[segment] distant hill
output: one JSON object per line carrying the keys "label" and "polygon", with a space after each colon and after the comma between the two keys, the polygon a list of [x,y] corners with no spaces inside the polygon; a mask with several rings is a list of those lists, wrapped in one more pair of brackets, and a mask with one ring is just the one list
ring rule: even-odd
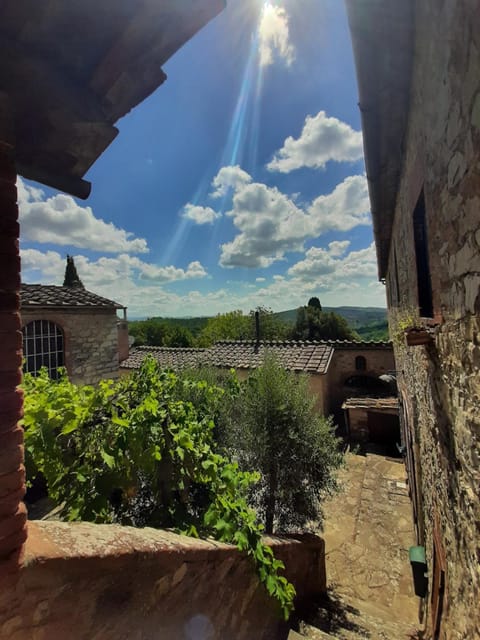
{"label": "distant hill", "polygon": [[[357,307],[343,306],[341,307],[323,307],[323,311],[332,311],[345,318],[352,329],[364,340],[387,340],[388,336],[387,313],[386,309],[374,307]],[[185,327],[196,337],[208,322],[209,317],[202,316],[200,317],[185,317],[181,318],[163,317],[157,317],[151,318],[173,325]],[[275,313],[274,315],[282,321],[293,325],[296,320],[297,308]]]}
{"label": "distant hill", "polygon": [[[332,311],[345,318],[351,327],[356,330],[359,327],[376,323],[387,323],[387,310],[383,308],[371,307],[358,307],[342,306],[340,307],[322,307],[324,311],[332,312]],[[297,309],[295,308],[273,314],[281,320],[285,322],[294,323],[296,319]]]}

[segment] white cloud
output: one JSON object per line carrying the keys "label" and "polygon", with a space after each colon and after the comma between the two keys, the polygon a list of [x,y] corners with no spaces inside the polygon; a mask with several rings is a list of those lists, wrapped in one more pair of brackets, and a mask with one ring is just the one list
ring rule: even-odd
{"label": "white cloud", "polygon": [[350,245],[350,241],[334,241],[330,242],[328,246],[330,255],[335,257],[339,257],[344,254]]}
{"label": "white cloud", "polygon": [[[179,281],[204,278],[208,274],[200,262],[196,261],[191,262],[186,269],[170,266],[163,267],[142,261],[137,257],[126,254],[120,254],[114,257],[101,257],[96,260],[91,260],[87,257],[82,255],[74,255],[75,263],[79,275],[86,288],[96,292],[103,287],[111,287],[121,292],[130,284],[141,287],[142,282],[153,282],[163,284]],[[22,279],[27,282],[39,281],[50,284],[62,284],[65,268],[65,258],[55,251],[42,252],[36,249],[22,249],[21,253],[22,265]]]}
{"label": "white cloud", "polygon": [[[368,278],[375,278],[377,272],[375,247],[373,243],[367,248],[351,252],[342,257],[349,243],[333,242],[328,245],[328,249],[312,247],[306,251],[305,258],[288,269],[288,276],[307,282],[313,281],[325,284],[330,282],[347,281],[352,282],[356,280]],[[343,250],[339,254],[339,247],[343,244]]]}
{"label": "white cloud", "polygon": [[261,66],[266,66],[270,65],[274,62],[274,58],[277,57],[284,61],[287,66],[291,65],[295,58],[295,48],[290,42],[288,21],[289,19],[285,10],[279,7],[273,5],[269,2],[265,2],[262,12],[259,25],[259,61]]}
{"label": "white cloud", "polygon": [[[329,231],[347,231],[357,226],[370,224],[368,189],[366,178],[362,176],[349,176],[329,194],[320,196],[304,209],[300,208],[293,200],[274,187],[270,187],[264,184],[244,181],[235,188],[231,210],[225,215],[231,217],[238,234],[232,240],[221,245],[220,265],[224,267],[246,267],[250,268],[269,267],[272,263],[284,259],[285,253],[302,251],[305,240],[315,238]],[[347,249],[349,245],[341,242],[332,249],[337,252]]]}
{"label": "white cloud", "polygon": [[238,165],[222,167],[212,181],[212,186],[215,190],[209,195],[213,198],[218,198],[227,194],[230,189],[235,190],[252,181],[251,176]]}
{"label": "white cloud", "polygon": [[251,183],[240,188],[235,194],[233,200],[233,209],[225,214],[233,219],[234,226],[241,232],[232,241],[222,245],[220,263],[223,267],[267,267],[284,256],[287,251],[300,251],[303,246],[303,241],[308,233],[305,227],[307,220],[302,211],[286,196],[277,189],[258,183]]}
{"label": "white cloud", "polygon": [[328,161],[345,162],[359,161],[363,156],[362,133],[353,129],[347,124],[334,117],[328,117],[324,111],[320,111],[316,116],[307,116],[300,137],[296,139],[291,136],[287,137],[281,149],[277,151],[267,168],[272,171],[287,173],[299,168],[306,167],[319,169],[324,168]]}
{"label": "white cloud", "polygon": [[221,217],[221,214],[211,209],[213,208],[194,205],[190,203],[185,206],[183,210],[182,217],[190,220],[200,225],[205,224],[211,224],[217,219]]}
{"label": "white cloud", "polygon": [[265,282],[266,280],[266,278],[262,277],[257,277],[255,281],[259,283]]}
{"label": "white cloud", "polygon": [[357,226],[367,226],[371,224],[370,209],[367,180],[364,176],[357,175],[348,177],[329,194],[320,196],[313,201],[308,211],[313,220],[314,235],[319,235],[328,231],[348,231]]}
{"label": "white cloud", "polygon": [[133,253],[148,253],[147,241],[142,238],[135,238],[134,234],[96,217],[89,206],[80,206],[71,196],[59,194],[46,198],[43,190],[27,185],[18,177],[17,187],[22,240],[43,243],[51,243],[63,246],[74,246],[80,248],[112,253],[120,252]]}
{"label": "white cloud", "polygon": [[163,283],[191,279],[202,278],[208,275],[206,271],[199,261],[193,261],[188,266],[186,270],[172,266],[164,267],[157,267],[153,265],[143,264],[140,271],[140,277],[143,279]]}

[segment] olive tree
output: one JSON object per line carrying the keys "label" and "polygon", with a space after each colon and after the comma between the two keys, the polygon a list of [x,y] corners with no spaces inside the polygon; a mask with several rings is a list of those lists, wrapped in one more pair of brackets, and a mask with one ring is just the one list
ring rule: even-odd
{"label": "olive tree", "polygon": [[252,504],[263,521],[267,533],[302,529],[313,520],[318,527],[322,522],[322,500],[337,490],[336,472],[344,460],[339,441],[335,436],[331,419],[320,416],[315,407],[315,398],[309,390],[307,377],[287,371],[268,353],[262,366],[255,370],[245,383],[237,399],[236,409],[228,437],[229,445],[234,451],[242,469],[260,471],[261,478],[251,496]]}

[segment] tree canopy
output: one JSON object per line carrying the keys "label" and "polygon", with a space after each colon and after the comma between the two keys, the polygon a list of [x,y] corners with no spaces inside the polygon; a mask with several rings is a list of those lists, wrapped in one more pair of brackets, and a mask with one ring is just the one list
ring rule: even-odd
{"label": "tree canopy", "polygon": [[76,287],[84,289],[84,286],[79,276],[78,275],[76,267],[74,263],[74,259],[71,255],[67,255],[66,266],[64,278],[63,286],[72,287]]}

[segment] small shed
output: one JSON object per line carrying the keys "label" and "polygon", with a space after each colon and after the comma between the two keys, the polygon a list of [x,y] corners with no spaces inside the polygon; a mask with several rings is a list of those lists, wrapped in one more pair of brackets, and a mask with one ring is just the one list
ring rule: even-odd
{"label": "small shed", "polygon": [[342,405],[345,415],[347,436],[352,442],[381,444],[386,446],[394,452],[396,448],[396,443],[400,444],[399,402],[397,397],[354,397],[346,400]]}

